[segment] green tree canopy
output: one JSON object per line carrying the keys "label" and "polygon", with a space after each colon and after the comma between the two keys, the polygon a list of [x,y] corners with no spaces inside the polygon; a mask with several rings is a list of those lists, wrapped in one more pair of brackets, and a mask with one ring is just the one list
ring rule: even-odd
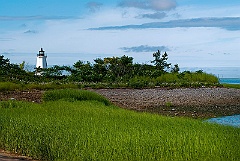
{"label": "green tree canopy", "polygon": [[165,51],[165,53],[161,55],[161,52],[158,50],[157,52],[153,53],[154,60],[150,62],[153,63],[154,63],[154,64],[157,68],[159,70],[162,72],[164,72],[166,68],[169,69],[171,65],[171,63],[167,63],[168,57],[168,55]]}

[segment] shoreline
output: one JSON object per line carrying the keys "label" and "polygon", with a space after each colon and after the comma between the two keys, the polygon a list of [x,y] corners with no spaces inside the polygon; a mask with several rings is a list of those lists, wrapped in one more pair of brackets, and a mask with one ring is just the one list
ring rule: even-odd
{"label": "shoreline", "polygon": [[[140,112],[145,112],[156,113],[161,115],[170,116],[197,118],[205,119],[223,116],[227,116],[236,115],[240,114],[240,89],[226,88],[214,87],[216,88],[159,88],[137,89],[95,89],[85,89],[97,92],[110,100],[114,104],[120,107],[125,109],[134,110]],[[37,103],[41,103],[43,101],[41,99],[44,91],[36,90],[32,90],[30,91],[14,91],[0,92],[0,101],[5,100],[12,100],[25,101]]]}
{"label": "shoreline", "polygon": [[118,106],[127,109],[143,112],[157,113],[158,114],[168,116],[175,116],[197,118],[211,118],[223,116],[228,116],[240,114],[240,89],[222,88],[177,88],[173,89],[159,88],[155,88],[151,89],[100,89],[92,90],[108,98],[112,102]]}

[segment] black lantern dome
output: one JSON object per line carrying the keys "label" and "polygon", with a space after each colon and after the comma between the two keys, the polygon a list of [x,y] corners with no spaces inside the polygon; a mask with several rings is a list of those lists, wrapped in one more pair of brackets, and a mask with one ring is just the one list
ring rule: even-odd
{"label": "black lantern dome", "polygon": [[46,56],[44,54],[45,52],[42,47],[41,50],[39,52],[38,56]]}

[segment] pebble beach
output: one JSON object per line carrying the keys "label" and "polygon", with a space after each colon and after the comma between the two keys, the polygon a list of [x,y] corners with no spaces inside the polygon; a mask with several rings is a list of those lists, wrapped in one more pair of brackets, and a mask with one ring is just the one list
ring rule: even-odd
{"label": "pebble beach", "polygon": [[159,88],[155,88],[153,89],[103,89],[93,90],[98,93],[108,98],[115,104],[123,108],[139,111],[146,112],[151,112],[169,116],[184,116],[196,118],[210,118],[214,117],[223,116],[235,115],[240,114],[240,89],[220,88],[179,88],[175,89]]}

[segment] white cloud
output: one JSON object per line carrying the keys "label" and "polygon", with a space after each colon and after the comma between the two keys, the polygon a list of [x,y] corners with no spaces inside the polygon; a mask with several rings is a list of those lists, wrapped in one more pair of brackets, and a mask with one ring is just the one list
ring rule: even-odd
{"label": "white cloud", "polygon": [[167,16],[165,12],[154,12],[156,13],[143,14],[136,17],[139,18],[143,18],[158,19],[162,19],[166,17]]}
{"label": "white cloud", "polygon": [[39,32],[35,30],[28,30],[23,33],[28,34],[37,34]]}
{"label": "white cloud", "polygon": [[204,18],[186,19],[174,20],[166,22],[157,22],[145,23],[138,25],[112,26],[106,27],[92,28],[89,29],[93,30],[112,30],[131,29],[137,29],[156,28],[167,28],[186,27],[214,27],[223,28],[227,30],[240,30],[240,17],[228,17],[218,18],[212,17],[214,18]]}
{"label": "white cloud", "polygon": [[168,10],[172,9],[176,7],[176,1],[172,0],[150,0],[150,8],[153,8],[155,10]]}
{"label": "white cloud", "polygon": [[182,19],[189,19],[203,17],[240,17],[240,11],[239,13],[240,7],[239,5],[231,6],[226,5],[224,6],[203,6],[193,5],[189,5],[187,6],[179,6],[174,10],[169,11],[169,14],[178,14],[180,15]]}
{"label": "white cloud", "polygon": [[168,10],[173,9],[176,7],[176,1],[174,0],[124,0],[119,3],[119,6],[124,7],[131,7],[145,9],[150,9],[158,11]]}
{"label": "white cloud", "polygon": [[88,8],[90,12],[94,12],[99,10],[102,6],[104,4],[97,2],[92,1],[87,3],[87,8]]}
{"label": "white cloud", "polygon": [[141,46],[126,47],[121,47],[120,49],[127,53],[132,52],[138,53],[139,52],[155,52],[159,50],[162,51],[167,51],[169,50],[168,47],[164,46],[155,46],[143,45],[139,45]]}

